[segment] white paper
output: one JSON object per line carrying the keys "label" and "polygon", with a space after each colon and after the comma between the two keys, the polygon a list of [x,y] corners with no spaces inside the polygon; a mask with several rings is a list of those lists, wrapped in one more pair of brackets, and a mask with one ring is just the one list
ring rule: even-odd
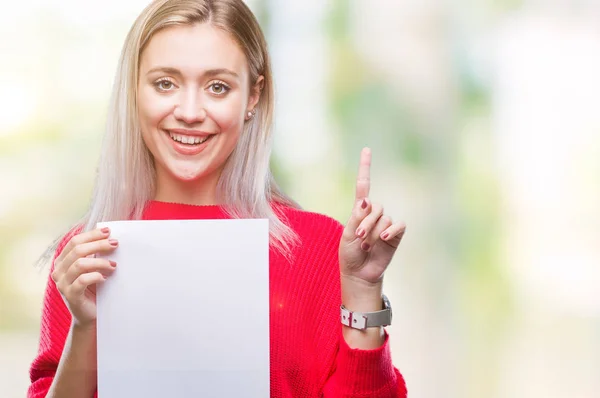
{"label": "white paper", "polygon": [[118,239],[119,245],[113,254],[105,257],[118,263],[114,273],[97,291],[98,398],[233,397],[265,398],[269,396],[269,282],[268,219],[237,220],[204,220],[124,221],[99,223],[99,227],[109,226],[113,238]]}

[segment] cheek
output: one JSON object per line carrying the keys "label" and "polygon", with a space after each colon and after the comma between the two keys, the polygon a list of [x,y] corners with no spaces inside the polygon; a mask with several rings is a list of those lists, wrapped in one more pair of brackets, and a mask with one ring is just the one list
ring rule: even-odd
{"label": "cheek", "polygon": [[143,134],[150,134],[152,129],[156,128],[163,119],[171,113],[172,109],[172,103],[166,98],[160,96],[153,92],[153,89],[142,88],[139,92],[138,105],[138,115]]}
{"label": "cheek", "polygon": [[226,132],[231,133],[239,133],[243,124],[244,106],[243,102],[239,96],[232,96],[223,101],[221,101],[213,106],[211,113],[211,117],[219,127],[219,130],[224,133]]}

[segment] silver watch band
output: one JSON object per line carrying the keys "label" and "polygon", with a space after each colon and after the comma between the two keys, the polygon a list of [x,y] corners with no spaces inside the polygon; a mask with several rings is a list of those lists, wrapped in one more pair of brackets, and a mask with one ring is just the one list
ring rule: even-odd
{"label": "silver watch band", "polygon": [[371,327],[387,326],[391,325],[392,315],[391,306],[387,298],[384,294],[383,297],[384,309],[379,311],[363,313],[351,311],[346,308],[342,305],[341,308],[341,323],[346,326],[361,330]]}

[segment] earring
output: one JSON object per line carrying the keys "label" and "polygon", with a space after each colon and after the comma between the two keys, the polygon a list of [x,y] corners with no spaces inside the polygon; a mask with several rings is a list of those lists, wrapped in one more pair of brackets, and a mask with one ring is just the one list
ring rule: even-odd
{"label": "earring", "polygon": [[247,115],[247,119],[245,120],[249,120],[251,119],[255,116],[256,112],[256,109],[251,110],[253,111],[248,111]]}

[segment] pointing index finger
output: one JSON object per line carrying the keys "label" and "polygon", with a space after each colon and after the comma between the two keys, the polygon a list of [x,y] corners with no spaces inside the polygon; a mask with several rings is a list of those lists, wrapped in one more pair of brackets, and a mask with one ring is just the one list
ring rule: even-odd
{"label": "pointing index finger", "polygon": [[370,189],[370,177],[371,155],[371,151],[369,147],[365,147],[361,152],[360,162],[357,179],[356,190],[356,200],[358,201],[368,197]]}

